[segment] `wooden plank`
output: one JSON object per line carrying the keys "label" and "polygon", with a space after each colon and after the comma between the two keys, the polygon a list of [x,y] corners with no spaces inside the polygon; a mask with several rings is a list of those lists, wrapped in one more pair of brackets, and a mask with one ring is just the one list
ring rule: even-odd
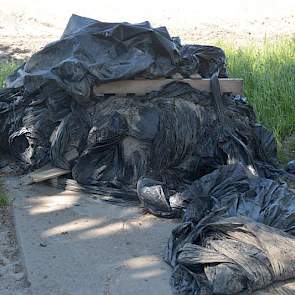
{"label": "wooden plank", "polygon": [[26,184],[26,185],[40,182],[59,177],[60,176],[65,175],[71,173],[71,171],[51,166],[52,165],[47,165],[30,173],[22,177],[22,181],[21,179],[22,184]]}
{"label": "wooden plank", "polygon": [[[210,92],[210,79],[161,79],[149,80],[146,79],[142,80],[124,80],[106,83],[100,85],[96,85],[93,90],[95,95],[113,94],[120,95],[124,95],[134,93],[137,95],[144,95],[152,91],[158,91],[164,86],[172,82],[182,82],[190,84],[192,87],[201,91],[205,91]],[[243,94],[243,79],[227,79],[219,78],[221,93],[231,92],[235,94]]]}

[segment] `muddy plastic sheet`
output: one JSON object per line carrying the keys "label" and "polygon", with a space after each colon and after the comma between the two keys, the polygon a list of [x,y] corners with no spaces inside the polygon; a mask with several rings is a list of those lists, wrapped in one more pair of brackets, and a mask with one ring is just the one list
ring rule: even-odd
{"label": "muddy plastic sheet", "polygon": [[[171,279],[175,294],[239,294],[244,291],[246,295],[257,289],[265,289],[276,282],[295,278],[295,270],[293,266],[292,255],[288,255],[294,242],[295,226],[295,192],[282,183],[256,175],[251,167],[239,164],[223,166],[197,180],[184,191],[169,198],[170,204],[174,204],[174,210],[184,210],[183,223],[176,227],[173,231],[165,251],[165,259],[174,269]],[[278,287],[272,286],[273,294],[284,294],[284,287]]]}
{"label": "muddy plastic sheet", "polygon": [[[4,115],[0,118],[3,131],[1,135],[4,141],[3,148],[7,149],[8,142],[12,154],[30,167],[37,168],[45,164],[50,160],[60,167],[69,167],[68,162],[81,155],[86,147],[81,146],[90,131],[90,137],[95,136],[97,127],[92,125],[94,120],[90,116],[98,116],[99,105],[106,102],[93,96],[92,87],[96,84],[110,81],[137,77],[148,78],[167,77],[179,72],[188,78],[191,74],[199,74],[206,77],[217,71],[220,77],[226,77],[225,56],[222,50],[213,46],[187,45],[182,46],[175,38],[171,38],[166,28],[152,28],[148,22],[138,24],[120,23],[105,23],[75,15],[73,14],[60,40],[51,43],[36,53],[21,67],[7,79],[6,83],[11,95],[7,93],[7,89],[1,92],[1,98],[0,110]],[[58,156],[56,150],[61,153],[69,147],[62,144],[69,139],[75,142],[72,150],[68,152],[66,161]],[[104,131],[117,136],[123,130],[115,130],[110,121]],[[156,111],[147,110],[154,118],[145,116],[144,120],[156,119],[158,115]],[[23,98],[17,100],[12,89],[20,89]],[[174,87],[174,94],[183,92],[183,87]],[[81,130],[75,130],[74,124],[81,125]],[[117,119],[109,113],[109,118]],[[112,104],[111,100],[106,99],[107,103]],[[143,133],[142,137],[149,136]],[[110,138],[109,142],[115,140]]]}
{"label": "muddy plastic sheet", "polygon": [[227,208],[227,213],[231,216],[246,216],[264,224],[281,229],[295,235],[295,195],[294,190],[288,189],[287,185],[255,175],[252,170],[245,166],[240,164],[228,165],[221,167],[197,180],[183,192],[179,194],[179,200],[190,204],[186,208],[184,216],[185,221],[191,221],[198,222],[203,216],[199,213],[203,212]]}
{"label": "muddy plastic sheet", "polygon": [[187,77],[198,72],[201,76],[210,77],[214,72],[219,71],[221,77],[226,77],[224,52],[219,48],[211,46],[189,45],[182,46],[171,37],[165,27],[154,28],[147,22],[137,24],[121,23],[106,23],[74,15],[70,19],[60,40],[50,43],[31,57],[19,72],[8,79],[8,87],[19,85],[23,82],[28,92],[32,93],[49,84],[56,84],[68,94],[74,97],[81,102],[88,102],[91,95],[92,86],[96,83],[140,77],[150,79],[170,76],[176,73],[180,73]]}
{"label": "muddy plastic sheet", "polygon": [[[169,242],[171,253],[175,252],[175,243],[181,243],[181,237],[186,236],[186,240],[177,251],[177,260],[172,256],[166,255],[166,260],[174,266],[174,270],[171,281],[174,288],[175,294],[242,294],[253,294],[255,290],[264,289],[279,281],[287,281],[295,276],[294,261],[295,257],[292,250],[295,242],[294,237],[276,229],[243,217],[219,217],[220,212],[216,212],[215,216],[208,216],[196,225],[189,222],[182,225],[175,229]],[[273,287],[273,294],[286,294],[281,287]]]}
{"label": "muddy plastic sheet", "polygon": [[[53,89],[45,88],[49,91],[34,97],[23,95],[23,103],[15,103],[14,112],[7,112],[5,121],[13,121],[17,124],[6,126],[4,137],[8,135],[11,153],[25,164],[34,168],[50,161],[59,168],[72,169],[73,178],[81,185],[95,185],[101,188],[106,186],[122,190],[122,194],[126,193],[127,185],[136,188],[138,179],[142,176],[165,182],[171,190],[182,191],[185,184],[189,184],[197,178],[214,170],[220,165],[235,162],[239,162],[249,165],[254,165],[256,160],[263,160],[262,152],[266,147],[261,145],[257,133],[254,114],[251,108],[243,102],[236,101],[232,95],[222,96],[223,115],[232,119],[225,124],[219,119],[214,96],[208,93],[202,93],[183,83],[172,83],[161,91],[142,97],[108,97],[98,98],[87,105],[81,105],[68,97],[64,99],[59,89],[54,89],[54,96],[49,96]],[[17,121],[13,120],[16,113]],[[243,142],[247,142],[247,147]]]}

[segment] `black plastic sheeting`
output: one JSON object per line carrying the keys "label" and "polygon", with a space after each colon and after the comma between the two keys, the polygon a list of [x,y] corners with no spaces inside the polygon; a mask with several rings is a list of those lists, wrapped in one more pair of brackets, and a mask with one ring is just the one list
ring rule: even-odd
{"label": "black plastic sheeting", "polygon": [[187,189],[173,198],[178,198],[178,204],[188,203],[186,211],[184,215],[184,220],[197,222],[208,212],[223,208],[227,208],[227,213],[231,216],[246,216],[264,224],[281,229],[294,235],[295,233],[295,195],[293,191],[288,189],[286,185],[273,180],[260,177],[253,175],[253,171],[244,165],[236,164],[223,166],[193,182]]}
{"label": "black plastic sheeting", "polygon": [[[178,38],[171,38],[165,28],[152,28],[148,22],[133,25],[128,23],[105,23],[73,15],[70,20],[60,40],[49,44],[30,58],[26,63],[7,79],[7,88],[0,91],[0,131],[1,149],[8,151],[18,160],[24,171],[35,169],[50,162],[57,167],[72,170],[72,179],[62,181],[73,189],[84,190],[99,195],[104,199],[115,202],[141,202],[147,211],[158,216],[170,218],[183,218],[183,222],[173,232],[165,252],[165,259],[174,269],[171,281],[175,294],[235,294],[242,291],[250,292],[266,287],[275,282],[295,278],[292,236],[295,232],[295,194],[292,189],[295,183],[294,163],[290,162],[286,171],[281,168],[276,158],[276,143],[273,135],[256,121],[254,112],[243,97],[220,93],[218,77],[227,77],[224,52],[218,47],[195,45],[181,45]],[[117,80],[139,78],[151,79],[170,76],[178,73],[185,77],[197,74],[210,79],[211,93],[201,92],[182,82],[169,84],[160,91],[141,96],[94,96],[92,89],[95,84]]]}
{"label": "black plastic sheeting", "polygon": [[[295,223],[295,193],[293,189],[288,188],[287,184],[258,176],[253,168],[243,164],[232,164],[221,166],[210,173],[205,175],[194,182],[181,192],[169,196],[169,209],[154,205],[159,202],[155,197],[156,202],[146,204],[153,214],[156,207],[162,209],[162,215],[156,212],[157,215],[165,216],[169,213],[175,216],[179,215],[179,210],[184,211],[183,218],[184,223],[176,227],[173,231],[165,251],[165,259],[174,269],[171,280],[175,294],[181,295],[188,294],[241,294],[253,294],[254,290],[272,287],[266,294],[292,294],[292,290],[284,286],[272,286],[277,281],[286,281],[294,277],[293,253],[289,255],[294,247]],[[153,184],[159,192],[164,184]],[[150,190],[154,187],[149,185]],[[245,222],[244,216],[248,218]],[[152,190],[154,194],[157,190]]]}
{"label": "black plastic sheeting", "polygon": [[[276,282],[286,281],[294,278],[295,264],[295,257],[293,249],[295,244],[295,238],[281,231],[244,217],[218,217],[219,212],[214,212],[215,216],[209,216],[200,221],[197,225],[188,222],[181,225],[173,231],[173,241],[168,241],[173,255],[165,257],[174,267],[172,282],[176,294],[254,294],[255,290],[264,289]],[[279,286],[267,294],[293,294],[293,290]],[[172,249],[177,242],[181,247]],[[185,243],[178,240],[185,236]],[[177,248],[177,258],[174,256]]]}

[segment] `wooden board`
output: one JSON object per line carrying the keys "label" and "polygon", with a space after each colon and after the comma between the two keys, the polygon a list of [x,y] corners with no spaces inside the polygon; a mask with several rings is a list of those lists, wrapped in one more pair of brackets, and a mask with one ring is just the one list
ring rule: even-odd
{"label": "wooden board", "polygon": [[22,177],[22,183],[27,185],[28,184],[36,183],[40,182],[59,177],[60,176],[65,175],[71,173],[71,171],[70,170],[66,170],[51,166],[52,165],[47,165],[30,173]]}
{"label": "wooden board", "polygon": [[[95,86],[93,90],[95,95],[113,94],[120,95],[132,94],[139,95],[144,95],[150,92],[154,91],[158,91],[164,86],[172,82],[182,82],[187,83],[192,86],[192,87],[201,91],[205,91],[210,92],[210,79],[161,79],[149,80],[145,79],[143,80],[125,80],[106,83],[99,85]],[[243,79],[219,79],[221,93],[232,92],[232,93],[242,95],[243,93]]]}

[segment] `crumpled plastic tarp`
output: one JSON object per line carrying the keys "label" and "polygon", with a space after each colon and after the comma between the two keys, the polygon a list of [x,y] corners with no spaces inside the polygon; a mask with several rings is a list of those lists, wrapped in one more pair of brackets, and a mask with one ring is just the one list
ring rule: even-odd
{"label": "crumpled plastic tarp", "polygon": [[[294,278],[295,266],[295,257],[293,249],[295,245],[295,238],[281,231],[244,217],[218,217],[219,212],[215,212],[215,216],[207,216],[196,225],[190,222],[184,223],[174,230],[169,245],[171,252],[165,259],[174,267],[171,281],[176,294],[243,294],[254,294],[254,290],[263,289],[276,282],[288,280]],[[268,294],[292,294],[292,290],[284,290],[280,287],[274,289]],[[174,247],[178,243],[182,243],[181,247]],[[185,236],[185,243],[180,239]],[[177,250],[177,261],[174,255]]]}
{"label": "crumpled plastic tarp", "polygon": [[[40,167],[50,162],[57,167],[72,170],[72,179],[57,179],[59,185],[94,193],[109,201],[141,202],[147,211],[158,216],[170,218],[182,217],[184,223],[174,230],[166,251],[166,259],[175,269],[172,282],[176,294],[219,294],[218,287],[225,294],[233,294],[237,291],[263,288],[273,282],[295,277],[295,273],[288,261],[281,265],[280,273],[268,264],[274,260],[266,250],[265,237],[277,239],[277,244],[285,247],[284,240],[293,241],[290,235],[294,234],[294,191],[291,190],[295,183],[294,164],[290,163],[286,171],[281,168],[276,157],[276,143],[272,133],[256,122],[255,114],[244,98],[230,93],[220,94],[218,78],[227,77],[225,56],[223,50],[214,46],[191,45],[181,45],[179,38],[171,38],[166,28],[152,28],[148,22],[133,25],[128,23],[105,23],[73,15],[70,20],[60,40],[49,44],[34,55],[6,80],[7,88],[0,91],[0,131],[1,149],[8,151],[19,161],[25,171]],[[185,78],[197,74],[204,78],[210,78],[211,93],[201,92],[182,82],[171,83],[159,91],[155,91],[143,96],[94,96],[93,86],[111,81],[137,78],[152,79],[169,76],[179,73]],[[223,266],[228,260],[216,261],[223,255],[219,250],[234,244],[250,252],[231,261],[231,267]],[[251,246],[247,244],[241,231],[252,233],[257,226],[258,230]],[[230,219],[218,219],[216,225],[203,225],[207,215]],[[193,261],[201,253],[211,260],[205,271],[201,261]],[[215,256],[205,255],[213,251],[214,235],[221,246]],[[255,277],[260,258],[267,262],[259,276]],[[236,286],[231,290],[227,283],[230,276],[235,277]],[[229,241],[226,236],[231,228],[233,237]],[[241,273],[244,261],[249,269]],[[260,255],[256,260],[250,253]],[[285,235],[276,229],[285,230]],[[214,230],[207,236],[209,228]]]}
{"label": "crumpled plastic tarp", "polygon": [[[68,154],[68,159],[72,159],[77,153],[81,154],[87,145],[81,133],[90,134],[89,140],[94,144],[93,139],[99,131],[95,131],[96,123],[100,124],[103,119],[94,119],[100,116],[99,109],[102,104],[111,105],[111,100],[94,98],[92,91],[94,85],[120,79],[130,79],[136,77],[149,78],[166,77],[179,72],[186,76],[198,73],[207,78],[217,71],[220,77],[226,77],[225,60],[224,52],[220,49],[212,46],[188,45],[182,46],[168,35],[166,28],[152,28],[148,22],[133,25],[128,23],[105,23],[73,15],[70,20],[60,40],[49,44],[35,54],[19,69],[7,79],[7,87],[14,88],[11,92],[19,90],[22,94],[22,100],[14,93],[7,98],[7,90],[2,91],[1,98],[0,111],[6,115],[1,118],[2,130],[1,137],[9,137],[10,149],[13,155],[31,167],[37,168],[43,165],[51,159],[58,167],[66,168],[67,164],[54,153],[57,149],[59,154],[68,147],[64,145],[60,146],[68,137],[76,141],[73,145],[81,150],[74,150]],[[118,133],[114,136],[120,136],[128,131],[119,128],[128,128],[122,116],[113,114],[106,114],[115,121],[106,124],[103,132]],[[149,115],[159,117],[156,111],[146,108],[144,120],[150,120]],[[108,140],[114,134],[105,134],[99,139],[102,141],[109,136]],[[71,135],[62,130],[69,127],[71,123]],[[151,138],[151,134],[147,135],[137,132],[138,136]],[[181,87],[176,87],[175,90],[182,92]],[[110,126],[113,124],[124,124],[121,126]],[[75,124],[78,134],[74,134]],[[146,123],[140,122],[143,128]],[[157,127],[155,121],[153,129]]]}
{"label": "crumpled plastic tarp", "polygon": [[[295,229],[295,193],[284,184],[255,175],[249,167],[239,164],[223,166],[197,180],[184,191],[174,196],[179,207],[186,208],[183,219],[184,223],[174,229],[165,252],[165,260],[174,267],[174,273],[172,277],[172,284],[176,290],[174,294],[237,294],[242,291],[250,291],[266,287],[278,280],[286,280],[294,277],[294,270],[289,262],[288,253],[293,248]],[[204,230],[215,218],[219,220],[213,224],[214,229],[212,234]],[[274,276],[272,267],[278,263],[281,271]],[[253,241],[249,240],[249,236],[255,236],[255,252],[252,251]],[[286,236],[288,241],[287,248],[280,244],[286,241]],[[265,271],[258,263],[264,262]],[[243,227],[249,228],[250,223],[252,229],[248,232]],[[241,223],[242,227],[237,227],[237,223]],[[242,274],[242,270],[246,270],[246,274]],[[221,256],[228,259],[220,260]],[[244,221],[247,216],[246,224]],[[269,226],[265,227],[261,224]]]}
{"label": "crumpled plastic tarp", "polygon": [[281,229],[291,234],[295,235],[295,195],[294,190],[289,189],[286,184],[282,184],[277,181],[272,180],[253,175],[253,171],[246,166],[238,164],[232,165],[225,165],[204,176],[197,180],[184,191],[178,194],[179,204],[185,203],[190,204],[185,208],[187,209],[184,215],[184,220],[197,222],[203,217],[201,212],[208,212],[223,208],[227,208],[227,213],[231,216],[246,216],[264,224]]}
{"label": "crumpled plastic tarp", "polygon": [[13,75],[9,80],[8,86],[12,86],[24,84],[28,92],[32,93],[50,85],[60,88],[80,102],[88,102],[91,95],[92,87],[95,83],[126,79],[137,77],[152,79],[160,77],[167,77],[180,72],[184,77],[188,77],[192,74],[198,73],[203,77],[209,77],[219,69],[221,77],[226,77],[225,60],[224,52],[219,48],[211,46],[189,45],[182,46],[171,37],[165,27],[152,28],[149,22],[145,22],[137,24],[121,23],[106,23],[74,15],[70,19],[60,40],[51,43],[33,55],[19,71],[20,75]]}

